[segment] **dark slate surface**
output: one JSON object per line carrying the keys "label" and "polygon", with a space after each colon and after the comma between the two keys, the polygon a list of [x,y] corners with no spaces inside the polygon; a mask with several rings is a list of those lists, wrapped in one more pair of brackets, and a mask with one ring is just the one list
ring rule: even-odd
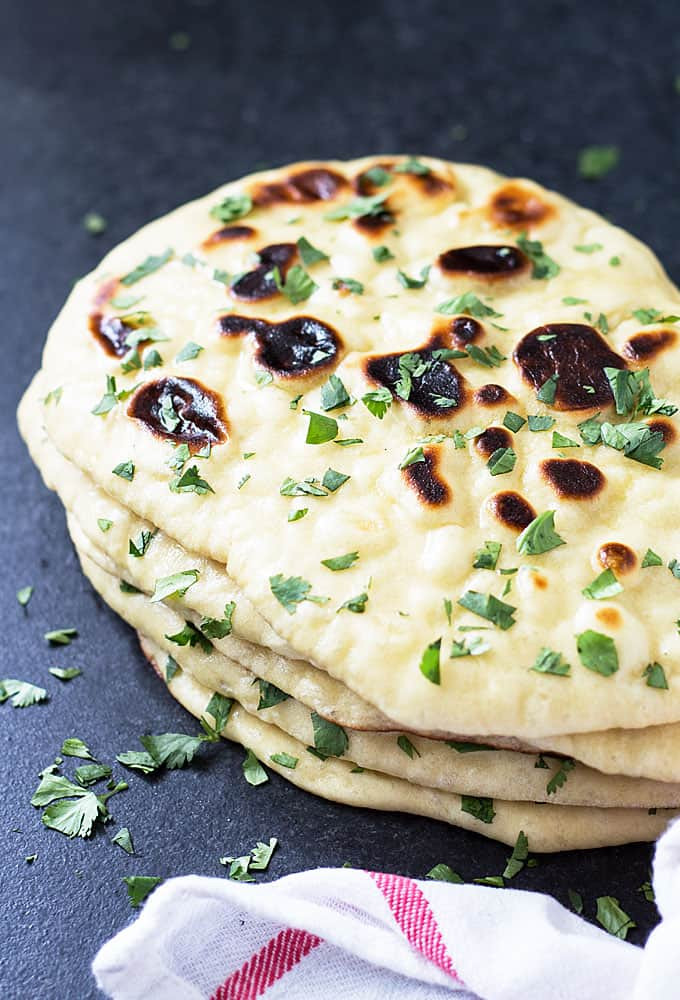
{"label": "dark slate surface", "polygon": [[[93,840],[72,842],[44,828],[29,802],[38,770],[51,761],[65,736],[79,735],[107,762],[145,731],[194,730],[194,724],[144,665],[131,632],[100,603],[80,574],[56,499],[44,489],[14,430],[14,407],[38,361],[45,332],[76,277],[92,267],[102,253],[143,223],[225,180],[265,165],[300,159],[398,151],[427,152],[527,174],[603,212],[653,245],[677,280],[680,276],[678,172],[680,97],[673,84],[680,67],[680,8],[671,4],[638,4],[487,0],[486,4],[421,1],[319,4],[232,3],[71,0],[70,4],[5,0],[0,58],[2,165],[0,298],[3,318],[2,491],[0,599],[4,626],[3,673],[39,682],[49,689],[50,704],[20,711],[2,705],[0,849],[3,859],[0,977],[3,997],[82,998],[96,995],[88,965],[98,946],[132,917],[121,878],[128,874],[223,874],[217,859],[275,834],[282,843],[269,875],[344,862],[418,876],[443,859],[468,877],[501,872],[508,851],[478,836],[418,818],[351,811],[299,792],[274,775],[267,786],[253,790],[242,781],[239,747],[210,748],[198,766],[151,781],[132,775],[128,792],[111,801],[115,822]],[[650,848],[632,847],[540,858],[540,866],[517,877],[515,885],[552,892],[564,902],[568,886],[582,891],[590,917],[598,894],[615,893],[640,924],[631,939],[642,942],[657,913],[636,891],[649,872]],[[622,166],[600,184],[580,181],[574,165],[578,148],[594,142],[621,145]],[[50,650],[41,637],[47,628],[75,624],[82,636],[69,648]],[[139,855],[130,859],[108,841],[120,824],[131,828]],[[107,233],[95,239],[81,229],[82,215],[95,209],[110,219]],[[48,665],[81,665],[84,674],[66,685],[47,674]],[[37,588],[27,614],[16,605],[15,589],[30,582]],[[168,37],[179,30],[192,35],[189,50],[172,52]]]}

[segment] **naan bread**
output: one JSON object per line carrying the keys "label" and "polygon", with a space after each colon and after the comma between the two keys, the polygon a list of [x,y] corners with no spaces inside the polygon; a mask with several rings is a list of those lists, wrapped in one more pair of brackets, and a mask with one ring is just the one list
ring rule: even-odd
{"label": "naan bread", "polygon": [[[562,765],[562,760],[540,758],[536,755],[486,749],[461,753],[445,742],[413,737],[405,742],[393,733],[367,733],[346,728],[347,746],[345,753],[356,765],[405,779],[414,784],[462,794],[522,801],[621,808],[680,807],[680,786],[617,776],[605,776],[579,764],[566,772],[565,783],[554,788],[552,782]],[[162,602],[151,604],[147,595],[122,592],[117,577],[103,570],[82,552],[78,530],[70,522],[69,527],[86,576],[107,603],[124,619],[169,656],[202,687],[237,700],[248,712],[260,715],[261,690],[257,675],[247,661],[240,665],[215,649],[205,650],[199,646],[179,645],[167,637],[180,635],[185,623],[182,615]],[[307,746],[314,745],[312,712],[292,697],[261,710],[261,717]]]}
{"label": "naan bread", "polygon": [[[652,814],[640,809],[606,809],[542,805],[499,800],[493,802],[494,817],[491,823],[483,822],[462,809],[462,799],[454,794],[413,785],[401,779],[372,771],[357,772],[353,762],[332,757],[322,762],[308,753],[304,745],[275,726],[261,721],[235,702],[222,735],[250,749],[268,768],[276,771],[297,786],[324,798],[358,807],[405,812],[440,820],[484,835],[513,846],[520,831],[526,834],[531,852],[584,849],[629,842],[654,840],[662,833],[675,814],[667,809]],[[187,673],[179,671],[168,684],[171,694],[198,719],[205,711],[213,692],[202,687]],[[143,648],[160,675],[159,665],[165,658],[163,652],[144,638]],[[292,770],[272,760],[272,755],[283,753],[297,758],[297,766]]]}
{"label": "naan bread", "polygon": [[[48,434],[57,447],[116,499],[193,550],[222,563],[255,608],[300,657],[327,671],[400,725],[415,729],[478,734],[503,732],[528,741],[557,733],[647,726],[680,720],[676,577],[662,566],[641,568],[647,548],[671,563],[680,548],[680,527],[675,516],[679,464],[673,424],[648,394],[632,432],[627,411],[617,414],[605,368],[638,371],[649,363],[655,398],[673,398],[678,368],[675,327],[680,297],[651,253],[626,233],[529,181],[509,181],[481,168],[399,158],[371,159],[344,164],[301,165],[255,175],[183,208],[146,228],[114,250],[96,271],[78,284],[50,333],[44,356],[44,383],[52,393],[43,411]],[[452,643],[471,637],[459,628],[490,624],[457,603],[460,597],[504,625],[479,633],[491,646],[482,656],[448,659]],[[209,483],[214,493],[171,492],[173,445],[184,442],[195,452],[183,464]],[[563,545],[541,552],[549,532],[531,529],[529,550],[517,553],[518,528],[549,510]],[[624,587],[612,600],[588,600],[581,592],[607,566]],[[505,412],[555,418],[556,447],[550,433],[503,427]],[[605,434],[611,446],[585,444],[576,425],[599,412],[616,427]],[[159,350],[163,365],[121,372],[129,336],[140,341],[140,358]],[[529,669],[546,645],[572,666],[569,677]],[[238,224],[218,227],[209,213],[218,204],[223,218],[249,196],[255,206]],[[137,389],[103,414],[91,414],[114,374],[118,391]],[[486,540],[503,543],[497,571],[472,567]],[[306,266],[316,287],[304,301],[291,302],[310,288],[296,266],[311,254],[302,237],[329,257]],[[321,389],[333,373],[356,403],[323,411],[339,384]],[[580,662],[575,636],[594,633],[594,671]],[[381,421],[359,400],[380,390],[392,403]],[[319,560],[357,551],[360,559],[344,572],[330,572]],[[649,686],[646,667],[660,663],[669,689]],[[419,668],[427,647],[442,640],[438,684],[432,651]],[[337,438],[357,444],[306,443],[335,433],[328,420],[337,418]],[[189,340],[204,348],[195,357],[177,361]],[[340,608],[364,592],[364,613]],[[628,411],[624,380],[617,379],[617,402]],[[133,293],[142,301],[116,309],[121,296]],[[632,459],[655,461],[662,443],[663,470]],[[489,595],[517,608],[515,614],[488,602]],[[304,505],[310,513],[292,522],[287,516]],[[276,290],[275,266],[289,296]],[[197,456],[211,442],[211,458]],[[451,625],[443,601],[452,601]]]}
{"label": "naan bread", "polygon": [[[351,730],[400,730],[394,723],[325,672],[303,662],[285,658],[285,644],[272,631],[218,564],[192,553],[188,553],[148,521],[141,520],[92,483],[87,476],[60,455],[43,433],[38,395],[35,386],[25,396],[20,413],[21,426],[32,455],[49,488],[56,490],[69,513],[69,522],[80,553],[108,573],[117,575],[149,594],[153,592],[155,581],[191,565],[200,567],[200,578],[184,597],[172,602],[198,627],[203,617],[219,618],[227,601],[234,600],[237,606],[232,635],[214,641],[215,647],[236,663],[245,663],[256,676],[277,686],[320,715]],[[566,755],[605,773],[640,777],[668,783],[680,782],[680,723],[637,730],[610,730],[605,732],[545,737],[533,748],[510,737],[494,736],[489,740],[496,748],[553,751]],[[155,533],[152,546],[141,560],[130,555],[129,542],[147,532]],[[220,689],[219,667],[214,659],[205,661],[207,671],[200,679],[205,687]],[[97,522],[100,518],[112,524],[103,534]],[[441,734],[453,739],[457,734]]]}

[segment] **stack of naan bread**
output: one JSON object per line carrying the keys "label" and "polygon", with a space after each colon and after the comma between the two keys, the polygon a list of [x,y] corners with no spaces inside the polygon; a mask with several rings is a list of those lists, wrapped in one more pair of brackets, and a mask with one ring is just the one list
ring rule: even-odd
{"label": "stack of naan bread", "polygon": [[153,223],[116,248],[75,288],[49,334],[42,366],[19,407],[20,428],[48,486],[61,497],[83,570],[107,603],[138,632],[143,649],[180,703],[200,718],[215,692],[234,700],[222,732],[301,788],[337,801],[434,817],[511,844],[523,830],[534,852],[654,839],[680,807],[680,485],[674,399],[680,402],[680,295],[649,250],[596,215],[527,180],[508,180],[484,168],[414,157],[371,157],[359,161],[299,164],[246,177]]}

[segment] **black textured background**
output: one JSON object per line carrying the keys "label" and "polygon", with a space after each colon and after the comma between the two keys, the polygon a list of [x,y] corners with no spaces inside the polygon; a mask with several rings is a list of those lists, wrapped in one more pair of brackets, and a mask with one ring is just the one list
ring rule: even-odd
{"label": "black textured background", "polygon": [[[39,360],[42,341],[74,278],[92,268],[105,251],[147,221],[225,181],[259,167],[307,158],[348,157],[371,152],[421,152],[486,164],[508,173],[527,174],[602,212],[653,245],[677,280],[680,276],[679,130],[680,10],[677,4],[524,0],[309,3],[220,3],[207,0],[68,0],[3,0],[0,4],[0,242],[2,486],[0,604],[2,611],[2,674],[47,686],[50,702],[21,711],[0,706],[0,854],[3,868],[0,976],[2,997],[83,998],[97,994],[88,967],[98,946],[131,918],[122,875],[225,874],[217,860],[275,834],[281,843],[269,876],[318,865],[351,864],[422,876],[434,863],[445,860],[467,877],[501,872],[508,850],[478,836],[419,818],[355,811],[313,798],[273,775],[267,786],[252,790],[242,779],[240,747],[210,747],[199,765],[152,781],[132,774],[129,791],[111,800],[115,822],[91,841],[72,841],[44,828],[29,801],[39,770],[52,760],[64,737],[78,735],[107,763],[145,731],[195,731],[195,725],[145,666],[130,630],[99,602],[79,572],[57,500],[44,489],[14,429],[14,409]],[[650,848],[633,847],[541,857],[539,867],[523,872],[513,884],[565,897],[568,886],[582,891],[590,917],[597,894],[614,893],[640,924],[630,939],[642,942],[657,914],[635,889],[647,878]],[[578,148],[601,141],[621,145],[621,166],[598,184],[579,180],[575,164]],[[45,629],[73,624],[82,636],[68,648],[50,650],[42,638]],[[131,828],[138,854],[130,859],[108,841],[121,824]],[[91,209],[110,220],[106,234],[92,238],[80,224]],[[84,674],[65,685],[47,673],[48,665],[81,665]],[[31,582],[37,588],[27,613],[17,606],[15,590]],[[179,30],[192,36],[188,51],[173,52],[168,38]]]}

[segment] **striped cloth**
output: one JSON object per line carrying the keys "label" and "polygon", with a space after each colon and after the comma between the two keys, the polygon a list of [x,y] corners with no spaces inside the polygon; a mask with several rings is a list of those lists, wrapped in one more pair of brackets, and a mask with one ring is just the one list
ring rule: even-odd
{"label": "striped cloth", "polygon": [[170,880],[152,894],[138,919],[105,945],[95,958],[93,968],[99,987],[114,1000],[330,1000],[478,1000],[678,1000],[680,988],[680,820],[658,842],[654,864],[654,886],[662,919],[643,950],[612,936],[577,917],[548,896],[517,890],[417,881],[396,875],[347,869],[317,869],[259,885],[192,876]]}

